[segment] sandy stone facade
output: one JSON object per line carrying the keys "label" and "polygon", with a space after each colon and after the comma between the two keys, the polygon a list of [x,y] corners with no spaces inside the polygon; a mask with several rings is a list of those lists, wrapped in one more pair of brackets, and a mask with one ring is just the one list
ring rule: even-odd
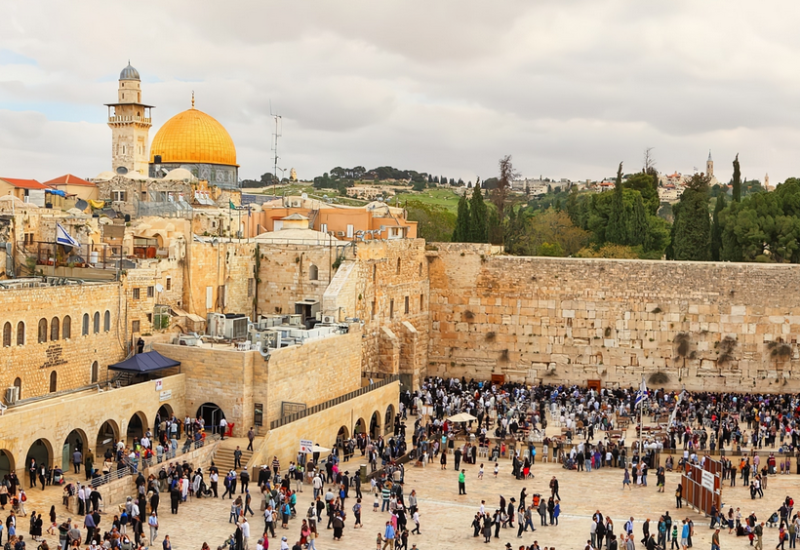
{"label": "sandy stone facade", "polygon": [[115,283],[92,283],[52,286],[32,282],[30,287],[9,286],[0,290],[0,342],[2,346],[2,368],[0,372],[0,387],[2,391],[18,382],[20,387],[20,399],[43,396],[49,393],[85,386],[106,380],[106,366],[124,358],[126,347],[123,327],[120,323],[120,316],[124,303],[121,284]]}
{"label": "sandy stone facade", "polygon": [[596,378],[606,385],[636,385],[644,374],[648,378],[659,373],[657,386],[698,390],[744,390],[773,391],[800,388],[800,353],[797,342],[800,325],[800,267],[793,265],[606,260],[500,256],[488,245],[438,244],[430,251],[431,313],[428,373],[483,378],[500,373],[513,380],[577,383]]}

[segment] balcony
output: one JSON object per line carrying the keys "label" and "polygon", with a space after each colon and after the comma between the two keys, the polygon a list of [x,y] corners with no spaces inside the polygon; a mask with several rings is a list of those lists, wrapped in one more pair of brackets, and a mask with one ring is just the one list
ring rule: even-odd
{"label": "balcony", "polygon": [[136,116],[127,116],[116,115],[108,117],[108,123],[125,123],[136,122],[146,124],[151,124],[151,118],[148,118]]}

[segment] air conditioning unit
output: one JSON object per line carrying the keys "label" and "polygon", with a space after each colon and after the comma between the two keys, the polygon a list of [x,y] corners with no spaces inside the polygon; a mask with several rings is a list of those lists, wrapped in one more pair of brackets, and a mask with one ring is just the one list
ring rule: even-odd
{"label": "air conditioning unit", "polygon": [[322,320],[322,313],[320,312],[316,312],[315,317],[316,321],[318,321],[318,322]]}
{"label": "air conditioning unit", "polygon": [[302,315],[300,314],[292,314],[288,316],[289,318],[289,325],[300,326],[302,323]]}
{"label": "air conditioning unit", "polygon": [[250,322],[248,317],[242,315],[234,316],[215,313],[209,313],[207,317],[207,331],[212,337],[230,339],[243,339],[247,337]]}
{"label": "air conditioning unit", "polygon": [[7,405],[11,405],[16,403],[19,398],[19,387],[15,386],[7,388],[6,392],[5,401]]}
{"label": "air conditioning unit", "polygon": [[336,320],[335,316],[331,315],[323,315],[322,318],[322,323],[325,324],[335,324]]}

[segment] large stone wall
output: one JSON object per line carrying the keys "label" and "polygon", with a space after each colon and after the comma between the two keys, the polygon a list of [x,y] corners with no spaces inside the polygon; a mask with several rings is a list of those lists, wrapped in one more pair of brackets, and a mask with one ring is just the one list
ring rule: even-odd
{"label": "large stone wall", "polygon": [[[122,286],[118,283],[79,285],[55,286],[40,286],[31,288],[13,287],[0,289],[0,344],[2,351],[0,366],[0,388],[3,392],[19,378],[21,382],[21,399],[49,394],[51,373],[56,372],[56,391],[77,388],[106,379],[106,366],[125,358],[125,316]],[[43,319],[46,326],[45,341],[40,342],[38,327]],[[21,322],[24,327],[24,344],[18,344],[18,327]],[[89,314],[88,334],[83,335],[83,314]],[[64,325],[68,316],[70,327],[69,339],[64,337]],[[92,381],[92,363],[98,361],[97,379]],[[10,345],[5,347],[5,336],[6,326],[10,331]],[[53,321],[58,323],[57,335],[53,333]],[[99,326],[95,328],[95,314],[99,314]],[[109,316],[109,325],[105,323],[106,311]]]}
{"label": "large stone wall", "polygon": [[430,252],[431,316],[428,373],[483,378],[500,372],[510,379],[532,382],[584,383],[593,378],[608,384],[637,385],[643,376],[664,373],[668,381],[654,385],[686,389],[783,391],[800,389],[800,353],[797,342],[800,325],[800,267],[792,265],[714,263],[518,257],[491,255],[497,250],[485,245],[439,244]]}

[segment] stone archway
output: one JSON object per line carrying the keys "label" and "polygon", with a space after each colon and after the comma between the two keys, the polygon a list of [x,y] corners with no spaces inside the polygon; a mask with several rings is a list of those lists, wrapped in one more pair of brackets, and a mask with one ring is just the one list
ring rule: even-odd
{"label": "stone archway", "polygon": [[44,465],[49,468],[53,466],[54,456],[52,444],[47,439],[41,438],[34,441],[32,445],[28,449],[23,467],[26,478],[29,478],[29,469],[33,461],[38,466]]}
{"label": "stone archway", "polygon": [[13,456],[10,451],[4,449],[0,449],[0,479],[9,474],[15,471],[16,467],[15,462]]}
{"label": "stone archway", "polygon": [[161,436],[161,427],[163,423],[165,427],[166,426],[165,422],[171,419],[174,413],[173,409],[170,405],[165,403],[161,405],[156,413],[154,421],[153,432],[157,441]]}
{"label": "stone archway", "polygon": [[382,435],[381,430],[381,422],[380,418],[381,416],[378,411],[374,411],[371,418],[370,423],[370,427],[369,432],[371,439],[376,439]]}
{"label": "stone archway", "polygon": [[202,417],[204,421],[205,432],[218,433],[219,431],[219,424],[221,419],[226,417],[224,412],[217,404],[208,402],[210,403],[205,403],[198,408],[196,415],[197,418]]}
{"label": "stone archway", "polygon": [[393,433],[395,412],[394,406],[391,403],[386,410],[384,421],[384,434]]}
{"label": "stone archway", "polygon": [[61,459],[60,464],[64,472],[74,471],[73,464],[74,453],[77,451],[81,453],[81,464],[85,463],[86,458],[89,453],[93,456],[95,456],[89,445],[89,441],[85,433],[82,429],[73,429],[67,436],[64,441],[62,446]]}
{"label": "stone archway", "polygon": [[338,431],[336,438],[336,445],[341,448],[344,442],[349,439],[349,431],[347,427],[343,425]]}
{"label": "stone archway", "polygon": [[129,444],[136,440],[140,439],[147,432],[148,428],[147,418],[143,412],[137,411],[130,419],[127,425],[126,432],[126,440]]}
{"label": "stone archway", "polygon": [[353,429],[354,436],[361,434],[366,434],[366,421],[362,418],[358,418]]}
{"label": "stone archway", "polygon": [[95,441],[95,457],[105,456],[106,450],[110,450],[113,458],[114,447],[120,436],[120,432],[119,427],[115,421],[109,419],[102,423]]}

